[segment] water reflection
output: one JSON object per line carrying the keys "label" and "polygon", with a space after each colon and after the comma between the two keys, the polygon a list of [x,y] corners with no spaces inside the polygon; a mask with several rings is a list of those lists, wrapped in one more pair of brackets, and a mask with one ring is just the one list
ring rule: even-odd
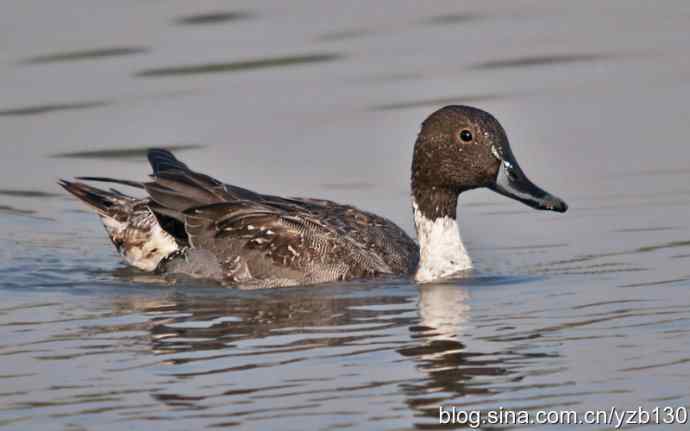
{"label": "water reflection", "polygon": [[140,54],[144,54],[150,52],[150,48],[146,47],[109,47],[95,49],[54,53],[35,56],[20,61],[20,64],[43,64],[69,62],[108,58]]}
{"label": "water reflection", "polygon": [[0,195],[5,196],[13,197],[34,198],[45,198],[63,196],[57,193],[53,193],[37,190],[31,190],[9,189],[0,189]]}
{"label": "water reflection", "polygon": [[230,22],[247,20],[255,17],[255,14],[247,11],[217,11],[183,16],[175,19],[175,23],[181,25],[208,25],[221,24]]}
{"label": "water reflection", "polygon": [[388,111],[409,109],[413,109],[422,107],[441,106],[451,104],[470,104],[503,99],[510,97],[510,94],[480,94],[476,95],[470,95],[417,100],[392,103],[388,103],[373,105],[369,107],[369,111]]}
{"label": "water reflection", "polygon": [[[265,294],[239,293],[220,298],[192,295],[174,295],[164,301],[124,303],[118,304],[119,311],[134,307],[146,312],[174,316],[153,320],[149,329],[152,335],[153,350],[160,353],[167,353],[223,349],[243,340],[255,340],[272,337],[285,340],[285,344],[278,342],[263,346],[265,354],[275,350],[283,351],[286,347],[297,352],[328,345],[348,344],[364,338],[352,335],[370,328],[409,323],[409,319],[400,321],[390,320],[385,317],[393,313],[366,309],[367,306],[393,306],[406,303],[409,299],[401,297],[366,296],[362,297],[332,296],[326,293],[299,289],[290,292]],[[171,358],[172,363],[182,363],[188,361]],[[358,329],[351,325],[362,325]]]}
{"label": "water reflection", "polygon": [[597,53],[593,54],[566,54],[538,55],[489,61],[472,66],[473,69],[482,70],[499,69],[523,67],[529,67],[565,64],[580,62],[590,62],[603,60],[612,58],[613,56],[609,54],[602,54]]}
{"label": "water reflection", "polygon": [[[230,412],[225,418],[251,422],[260,412],[249,407],[263,400],[288,396],[297,402],[317,408],[334,408],[328,400],[346,400],[358,392],[393,386],[405,395],[407,405],[427,421],[434,418],[441,403],[471,395],[496,393],[489,388],[515,371],[529,356],[508,352],[481,352],[472,349],[471,329],[466,326],[470,318],[469,293],[464,287],[451,284],[423,286],[419,290],[406,288],[397,293],[385,283],[376,287],[350,285],[339,288],[289,289],[267,293],[201,289],[197,294],[187,288],[160,299],[133,296],[115,301],[114,314],[144,313],[149,318],[147,322],[109,328],[109,330],[130,332],[136,328],[146,327],[151,350],[166,368],[165,375],[186,382],[198,378],[197,387],[209,377],[216,376],[211,390],[176,392],[171,384],[165,392],[152,394],[155,399],[169,406],[206,410],[211,402],[217,407],[221,397],[225,406],[242,405],[250,409],[238,417]],[[369,356],[375,354],[385,357],[393,352],[397,354],[386,361],[411,361],[417,371],[414,376],[399,376],[383,373],[361,374]],[[253,382],[246,374],[262,369],[266,373],[287,376],[270,384]],[[352,363],[352,376],[324,374],[323,367]],[[300,364],[291,374],[272,370],[289,367]],[[367,414],[365,409],[351,414]]]}
{"label": "water reflection", "polygon": [[0,205],[0,212],[3,212],[8,214],[17,215],[30,215],[35,213],[35,211],[31,210],[27,210],[16,208],[10,206],[4,205]]}
{"label": "water reflection", "polygon": [[323,42],[335,42],[342,41],[359,38],[367,36],[374,35],[375,33],[373,30],[365,28],[357,28],[353,29],[338,30],[325,33],[318,36],[316,40]]}
{"label": "water reflection", "polygon": [[[116,159],[145,158],[151,147],[141,147],[139,148],[127,148],[111,149],[97,150],[81,151],[61,153],[51,155],[52,158],[66,158],[89,159]],[[158,147],[167,149],[171,151],[181,151],[199,149],[205,148],[203,145],[193,144],[187,144],[183,145],[170,145]]]}
{"label": "water reflection", "polygon": [[363,181],[352,181],[348,182],[326,183],[320,184],[320,187],[326,190],[373,190],[376,186],[375,184]]}
{"label": "water reflection", "polygon": [[424,22],[430,25],[450,25],[463,24],[483,19],[486,17],[482,15],[475,13],[449,13],[431,17],[425,20]]}
{"label": "water reflection", "polygon": [[[420,428],[435,427],[439,405],[472,406],[494,406],[500,402],[527,409],[550,404],[555,388],[558,405],[578,404],[568,399],[594,393],[587,389],[570,390],[573,381],[558,377],[568,368],[560,357],[563,343],[579,337],[590,342],[619,337],[616,332],[647,317],[670,322],[688,313],[680,307],[673,309],[646,300],[602,300],[560,309],[536,309],[525,293],[535,286],[535,278],[485,277],[417,288],[401,279],[369,284],[353,283],[317,288],[246,291],[208,287],[201,283],[141,288],[140,279],[130,288],[114,287],[100,312],[92,305],[88,319],[81,310],[51,317],[51,310],[63,310],[63,302],[41,304],[40,322],[34,316],[25,343],[7,345],[0,355],[27,355],[42,366],[59,367],[69,377],[73,363],[85,362],[102,368],[93,382],[87,374],[76,378],[77,386],[64,379],[52,384],[52,389],[12,395],[11,411],[31,408],[34,415],[57,414],[67,417],[83,414],[79,407],[87,403],[102,403],[101,408],[129,421],[183,421],[198,428],[208,426],[260,424],[265,421],[297,420],[309,411],[330,425],[339,418],[355,423],[368,423],[372,420],[399,420]],[[19,330],[37,304],[0,310]],[[632,359],[620,366],[627,373],[664,363],[670,356]],[[5,374],[21,379],[36,379],[35,364],[20,373],[10,366]],[[135,276],[124,271],[116,275],[125,284]],[[601,393],[628,393],[609,385]],[[610,331],[596,331],[597,324],[613,326]],[[119,379],[125,374],[135,376],[123,385]],[[549,312],[560,317],[547,325]],[[474,292],[484,297],[475,307]],[[498,296],[490,306],[492,289]],[[270,416],[262,407],[272,405]],[[382,405],[372,401],[381,397]]]}
{"label": "water reflection", "polygon": [[470,319],[470,307],[467,303],[470,293],[464,288],[459,286],[444,284],[437,285],[423,285],[419,287],[418,309],[420,320],[420,326],[413,329],[428,342],[441,340],[458,342],[463,332],[464,323]]}
{"label": "water reflection", "polygon": [[312,54],[273,57],[252,59],[242,61],[238,61],[192,65],[185,65],[155,68],[142,70],[134,74],[135,77],[154,77],[183,76],[216,73],[228,73],[270,68],[294,66],[336,61],[344,57],[340,54],[328,53],[316,53]]}
{"label": "water reflection", "polygon": [[112,104],[112,102],[104,100],[93,100],[95,101],[72,102],[49,104],[45,104],[4,109],[0,109],[0,116],[11,117],[25,116],[38,115],[56,112],[66,111],[84,110],[108,106]]}
{"label": "water reflection", "polygon": [[[633,249],[571,256],[565,259],[554,259],[548,258],[544,261],[531,264],[527,272],[545,274],[599,274],[621,272],[633,272],[646,271],[643,255],[669,251],[676,249],[684,249],[690,247],[690,240],[684,239],[675,239],[667,242],[641,245]],[[639,233],[638,229],[628,230],[628,233]],[[612,258],[618,259],[615,261],[605,261]]]}
{"label": "water reflection", "polygon": [[[469,292],[461,286],[446,284],[420,286],[418,304],[419,324],[408,328],[416,344],[397,350],[401,355],[414,361],[418,370],[426,377],[422,380],[401,384],[401,389],[407,396],[407,405],[422,416],[434,420],[437,416],[439,407],[450,400],[460,400],[467,396],[493,393],[489,387],[495,384],[491,378],[508,374],[500,354],[495,352],[483,353],[472,349],[472,336],[465,324],[470,320]],[[424,423],[416,426],[426,428],[431,425]]]}

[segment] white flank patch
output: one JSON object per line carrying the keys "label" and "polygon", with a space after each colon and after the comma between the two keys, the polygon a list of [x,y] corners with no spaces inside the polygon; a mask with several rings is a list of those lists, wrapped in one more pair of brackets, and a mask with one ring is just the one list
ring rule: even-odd
{"label": "white flank patch", "polygon": [[[108,234],[112,237],[117,237],[121,238],[136,237],[136,241],[124,241],[121,252],[127,263],[144,271],[154,271],[162,259],[178,249],[178,245],[172,236],[163,230],[155,220],[149,229],[145,231],[131,227],[126,223],[120,222],[108,216],[100,215]],[[142,245],[132,245],[132,242]],[[126,232],[129,228],[133,231]]]}
{"label": "white flank patch", "polygon": [[420,283],[427,283],[446,278],[458,272],[472,268],[472,263],[461,240],[457,222],[452,218],[446,216],[431,220],[427,218],[419,211],[417,204],[413,199],[413,206],[417,237],[420,247],[420,260],[415,276],[415,280]]}
{"label": "white flank patch", "polygon": [[176,241],[156,223],[151,230],[151,234],[148,241],[141,247],[135,249],[139,252],[137,257],[133,252],[135,248],[130,249],[132,252],[127,252],[126,258],[130,264],[139,268],[145,271],[154,271],[162,259],[178,249]]}

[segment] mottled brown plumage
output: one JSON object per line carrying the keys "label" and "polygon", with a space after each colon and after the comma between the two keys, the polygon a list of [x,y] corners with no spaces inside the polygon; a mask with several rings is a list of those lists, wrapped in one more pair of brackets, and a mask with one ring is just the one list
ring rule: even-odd
{"label": "mottled brown plumage", "polygon": [[[385,218],[327,200],[279,197],[259,194],[243,188],[225,184],[211,177],[193,171],[166,150],[152,150],[148,156],[154,171],[152,181],[143,184],[93,177],[89,180],[117,182],[133,186],[143,186],[150,198],[140,199],[125,197],[118,214],[110,211],[107,216],[132,224],[127,231],[132,238],[137,233],[138,243],[119,241],[123,234],[111,235],[113,241],[125,257],[134,246],[140,248],[146,237],[134,221],[135,217],[153,216],[170,236],[176,238],[179,248],[170,258],[163,259],[158,271],[216,279],[226,284],[247,287],[272,287],[392,275],[407,275],[414,271],[418,257],[417,245],[404,231]],[[113,201],[120,193],[108,192],[79,183],[64,182],[63,186],[82,200],[86,200],[79,190],[86,188]],[[104,214],[102,201],[92,206]],[[132,210],[138,206],[137,215]]]}

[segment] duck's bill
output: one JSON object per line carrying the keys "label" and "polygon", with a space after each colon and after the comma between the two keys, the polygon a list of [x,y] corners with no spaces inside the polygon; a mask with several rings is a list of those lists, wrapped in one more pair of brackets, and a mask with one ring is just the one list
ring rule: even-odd
{"label": "duck's bill", "polygon": [[557,197],[549,193],[532,183],[523,172],[515,160],[506,160],[507,158],[502,161],[495,183],[489,187],[498,193],[516,200],[536,209],[560,212],[565,212],[568,207],[564,201]]}

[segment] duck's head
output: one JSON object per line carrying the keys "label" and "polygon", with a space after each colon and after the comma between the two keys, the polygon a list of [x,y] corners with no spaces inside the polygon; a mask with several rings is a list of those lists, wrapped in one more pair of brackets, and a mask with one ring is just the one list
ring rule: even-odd
{"label": "duck's head", "polygon": [[424,121],[414,148],[412,171],[412,189],[416,204],[428,219],[447,215],[454,218],[458,194],[464,191],[481,187],[485,187],[537,209],[565,212],[568,206],[563,200],[545,191],[531,182],[523,172],[511,150],[507,136],[501,125],[491,114],[473,107],[452,105],[443,108],[433,113]]}

